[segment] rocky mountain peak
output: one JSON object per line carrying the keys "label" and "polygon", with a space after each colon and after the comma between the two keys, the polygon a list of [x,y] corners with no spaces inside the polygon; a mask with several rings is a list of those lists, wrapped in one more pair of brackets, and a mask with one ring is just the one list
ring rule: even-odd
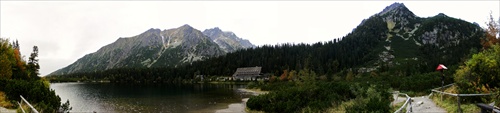
{"label": "rocky mountain peak", "polygon": [[236,36],[234,32],[230,31],[222,31],[219,27],[215,27],[213,28],[204,30],[203,33],[210,37],[211,36],[217,36],[222,35],[226,37],[230,37],[235,38],[241,39],[240,38]]}
{"label": "rocky mountain peak", "polygon": [[206,30],[211,30],[219,32],[224,32],[218,27],[213,27],[215,28],[208,29]]}
{"label": "rocky mountain peak", "polygon": [[203,33],[205,35],[209,37],[210,37],[210,39],[216,43],[226,52],[231,52],[235,51],[239,49],[250,48],[255,46],[252,44],[247,40],[240,38],[230,31],[223,31],[219,28],[218,27],[214,27],[214,28],[204,30]]}
{"label": "rocky mountain peak", "polygon": [[389,31],[397,31],[401,30],[408,31],[414,30],[415,26],[414,24],[417,19],[419,18],[402,3],[397,2],[390,5],[383,9],[384,10],[377,14],[371,17],[378,18],[382,18],[383,21],[386,22]]}
{"label": "rocky mountain peak", "polygon": [[151,28],[146,31],[143,33],[157,33],[161,32],[161,30],[156,28]]}
{"label": "rocky mountain peak", "polygon": [[402,3],[394,2],[396,3],[394,3],[389,6],[388,6],[383,10],[379,13],[378,14],[382,16],[388,14],[392,16],[409,16],[409,18],[412,18],[417,16],[412,13],[414,12],[412,12]]}
{"label": "rocky mountain peak", "polygon": [[206,29],[202,32],[220,32],[221,33],[225,31],[223,31],[218,27],[213,27],[215,28]]}
{"label": "rocky mountain peak", "polygon": [[449,17],[443,13],[440,13],[435,16]]}
{"label": "rocky mountain peak", "polygon": [[195,29],[193,27],[187,24],[185,24],[181,26],[177,29],[184,30],[190,30]]}
{"label": "rocky mountain peak", "polygon": [[184,24],[184,25],[177,28],[172,29],[170,29],[174,31],[167,34],[171,34],[168,36],[179,38],[182,38],[178,40],[182,40],[190,42],[195,41],[196,43],[196,38],[202,38],[200,39],[207,38],[200,31],[187,24]]}
{"label": "rocky mountain peak", "polygon": [[208,29],[207,29],[203,31],[203,35],[204,34],[210,37],[211,40],[215,40],[215,38],[216,38],[220,35],[224,33],[220,28],[216,27]]}
{"label": "rocky mountain peak", "polygon": [[405,8],[407,9],[405,5],[402,3],[394,2],[396,3],[394,3],[390,5],[385,7],[379,14],[384,14],[391,11],[396,10],[405,9]]}

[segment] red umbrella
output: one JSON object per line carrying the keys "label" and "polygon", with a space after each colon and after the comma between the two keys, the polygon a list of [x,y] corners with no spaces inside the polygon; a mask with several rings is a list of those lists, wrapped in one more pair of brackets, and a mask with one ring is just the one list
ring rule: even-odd
{"label": "red umbrella", "polygon": [[442,64],[439,64],[437,68],[435,69],[438,71],[440,71],[444,69],[446,70],[448,68]]}

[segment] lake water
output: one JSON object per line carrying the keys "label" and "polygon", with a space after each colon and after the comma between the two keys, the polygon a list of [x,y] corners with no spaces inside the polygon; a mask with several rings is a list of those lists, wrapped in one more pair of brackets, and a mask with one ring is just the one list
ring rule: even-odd
{"label": "lake water", "polygon": [[55,90],[56,94],[61,97],[62,102],[66,102],[68,98],[72,107],[71,112],[152,112],[180,113],[193,112],[215,112],[215,110],[227,108],[230,103],[241,103],[242,99],[250,97],[251,94],[239,91],[239,87],[244,89],[245,85],[213,84],[200,84],[178,85],[145,86],[121,85],[108,83],[52,83],[50,87]]}

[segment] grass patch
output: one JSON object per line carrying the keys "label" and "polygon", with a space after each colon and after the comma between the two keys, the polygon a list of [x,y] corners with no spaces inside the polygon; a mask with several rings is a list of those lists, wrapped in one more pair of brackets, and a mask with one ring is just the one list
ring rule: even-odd
{"label": "grass patch", "polygon": [[351,99],[351,100],[343,102],[339,105],[334,105],[331,107],[327,109],[326,110],[327,113],[345,113],[346,111],[346,109],[345,108],[349,106],[353,106],[354,104],[354,99]]}
{"label": "grass patch", "polygon": [[[451,112],[458,112],[458,107],[456,97],[448,96],[443,96],[443,101],[441,101],[439,93],[438,95],[434,95],[431,97],[434,102],[439,106],[445,109],[446,111]],[[477,113],[481,111],[475,104],[471,103],[461,103],[460,108],[461,106],[462,112],[467,113]]]}
{"label": "grass patch", "polygon": [[[458,108],[457,97],[453,96],[445,95],[443,95],[442,100],[441,102],[441,95],[439,94],[433,94],[431,98],[436,104],[437,105],[443,108],[447,111],[453,113],[458,112]],[[481,112],[480,108],[478,107],[473,103],[469,103],[461,102],[461,104],[460,106],[463,113],[476,113]],[[445,92],[456,93],[457,91],[457,87],[455,86],[453,86],[446,89],[445,88]]]}
{"label": "grass patch", "polygon": [[[419,92],[410,91],[406,92],[407,95],[411,97],[425,96],[428,95],[428,92]],[[405,98],[404,96],[403,98]]]}
{"label": "grass patch", "polygon": [[[391,112],[392,113],[394,112],[403,106],[406,101],[402,101],[402,102],[397,103],[393,105],[391,105],[390,113]],[[404,107],[401,112],[404,113],[406,112],[406,110]],[[404,97],[399,97],[402,98],[406,98]]]}
{"label": "grass patch", "polygon": [[0,105],[1,107],[10,108],[14,108],[14,106],[11,102],[7,100],[6,94],[2,91],[0,91]]}

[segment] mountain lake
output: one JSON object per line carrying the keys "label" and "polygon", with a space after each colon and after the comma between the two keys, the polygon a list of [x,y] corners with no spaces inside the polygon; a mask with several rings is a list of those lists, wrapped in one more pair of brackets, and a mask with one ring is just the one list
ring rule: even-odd
{"label": "mountain lake", "polygon": [[154,112],[177,113],[212,113],[222,109],[227,109],[229,104],[242,103],[242,99],[249,98],[253,94],[239,90],[246,87],[246,85],[214,84],[199,84],[169,85],[165,84],[154,86],[122,85],[110,83],[51,83],[51,89],[55,90],[55,93],[61,97],[61,102],[63,103],[69,99],[72,110],[69,112]]}

